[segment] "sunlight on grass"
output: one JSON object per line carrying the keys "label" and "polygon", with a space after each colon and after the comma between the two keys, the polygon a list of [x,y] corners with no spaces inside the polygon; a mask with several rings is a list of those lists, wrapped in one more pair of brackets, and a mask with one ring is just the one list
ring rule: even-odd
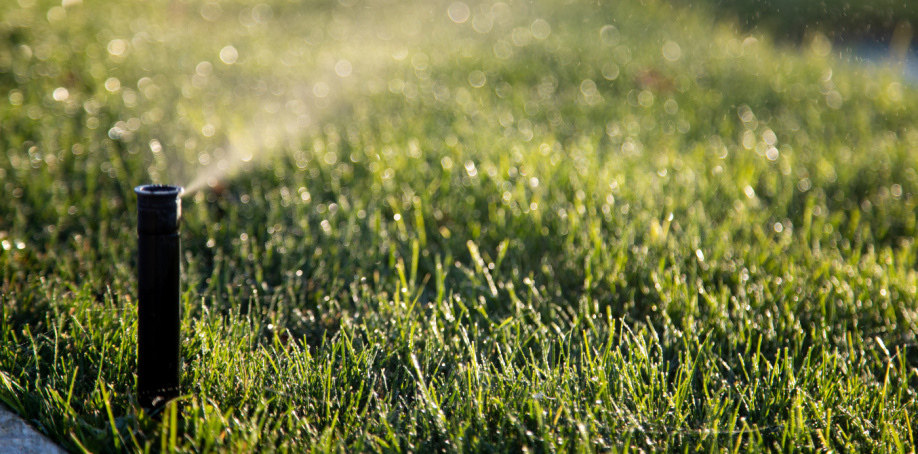
{"label": "sunlight on grass", "polygon": [[[0,6],[0,144],[6,151],[0,162],[0,309],[0,400],[68,449],[98,451],[573,451],[782,450],[913,451],[918,377],[918,245],[918,108],[915,88],[891,70],[841,61],[827,36],[814,34],[796,50],[775,44],[767,34],[738,32],[703,10],[664,2],[395,2],[376,0],[238,2],[152,1],[112,4],[89,0],[21,0]],[[152,416],[140,410],[136,397],[135,185],[150,182],[191,185],[183,204],[183,397]]]}

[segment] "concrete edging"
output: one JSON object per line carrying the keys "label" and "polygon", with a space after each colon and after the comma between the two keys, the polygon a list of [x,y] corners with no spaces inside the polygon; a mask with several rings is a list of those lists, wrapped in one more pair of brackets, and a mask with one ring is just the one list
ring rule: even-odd
{"label": "concrete edging", "polygon": [[66,454],[64,450],[35,429],[24,420],[1,404],[0,405],[0,454]]}

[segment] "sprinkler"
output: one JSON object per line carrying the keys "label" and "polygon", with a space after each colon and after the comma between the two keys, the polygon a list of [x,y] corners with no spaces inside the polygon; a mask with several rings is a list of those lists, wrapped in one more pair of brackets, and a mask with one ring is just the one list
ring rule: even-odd
{"label": "sprinkler", "polygon": [[161,407],[167,400],[179,396],[180,360],[180,248],[179,227],[181,216],[181,195],[185,190],[180,186],[150,184],[136,187],[135,192],[138,198],[138,278],[137,391],[140,404],[145,408]]}

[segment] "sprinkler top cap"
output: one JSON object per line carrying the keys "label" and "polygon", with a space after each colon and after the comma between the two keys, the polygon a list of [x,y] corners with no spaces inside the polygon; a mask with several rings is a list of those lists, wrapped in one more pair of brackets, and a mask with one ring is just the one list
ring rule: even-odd
{"label": "sprinkler top cap", "polygon": [[180,197],[184,192],[184,188],[176,185],[150,184],[135,187],[134,192],[140,197]]}
{"label": "sprinkler top cap", "polygon": [[181,216],[181,196],[185,190],[180,186],[153,184],[137,186],[134,190],[138,198],[137,208],[138,212],[138,219],[137,230],[139,234],[150,234],[157,235],[177,233]]}

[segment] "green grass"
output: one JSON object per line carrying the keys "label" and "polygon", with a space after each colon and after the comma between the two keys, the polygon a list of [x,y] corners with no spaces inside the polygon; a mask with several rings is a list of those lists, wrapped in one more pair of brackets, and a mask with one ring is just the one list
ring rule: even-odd
{"label": "green grass", "polygon": [[[0,400],[73,451],[668,451],[915,451],[918,377],[918,93],[890,71],[835,61],[825,39],[797,52],[775,46],[767,35],[740,36],[705,12],[654,2],[472,4],[465,23],[450,21],[450,2],[325,1],[222,4],[220,9],[194,1],[151,1],[122,6],[89,0],[79,5],[22,1],[1,6],[0,91],[0,185]],[[202,174],[205,186],[183,200],[183,397],[153,416],[140,411],[134,391],[136,316],[134,186],[151,181],[190,184]],[[454,19],[467,13],[454,4]]]}
{"label": "green grass", "polygon": [[[738,25],[745,29],[758,28],[769,31],[782,40],[800,41],[812,33],[824,33],[837,41],[844,42],[872,41],[888,43],[898,27],[908,26],[907,45],[912,41],[912,27],[918,24],[918,3],[893,0],[829,0],[807,1],[783,0],[701,0],[705,7],[716,12],[719,16],[732,19]],[[690,7],[694,2],[683,0],[674,0],[678,4]]]}

